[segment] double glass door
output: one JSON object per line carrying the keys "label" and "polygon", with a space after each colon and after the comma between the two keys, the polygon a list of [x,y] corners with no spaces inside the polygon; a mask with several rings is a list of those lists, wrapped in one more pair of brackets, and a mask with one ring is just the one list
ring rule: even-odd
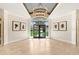
{"label": "double glass door", "polygon": [[46,36],[45,31],[46,33],[46,26],[44,25],[35,25],[37,24],[33,25],[33,37],[36,38],[45,38]]}

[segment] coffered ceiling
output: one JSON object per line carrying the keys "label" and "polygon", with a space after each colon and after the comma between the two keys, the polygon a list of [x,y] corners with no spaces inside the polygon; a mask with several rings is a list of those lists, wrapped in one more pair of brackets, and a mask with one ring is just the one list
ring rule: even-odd
{"label": "coffered ceiling", "polygon": [[[30,15],[33,11],[33,8],[39,8],[40,6],[39,5],[40,3],[23,3],[23,4],[28,11]],[[42,6],[43,7],[47,9],[48,10],[48,14],[52,14],[50,13],[54,10],[58,3],[41,3]]]}

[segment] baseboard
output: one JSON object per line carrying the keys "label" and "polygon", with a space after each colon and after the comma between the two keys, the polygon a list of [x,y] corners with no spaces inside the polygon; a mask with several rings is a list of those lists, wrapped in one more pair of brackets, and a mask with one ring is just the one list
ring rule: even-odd
{"label": "baseboard", "polygon": [[27,38],[26,39],[22,39],[11,41],[4,43],[4,45],[12,43],[23,40],[26,40]]}
{"label": "baseboard", "polygon": [[61,40],[55,39],[53,40],[56,40],[68,43],[75,45],[77,45],[73,42],[68,40],[59,39]]}
{"label": "baseboard", "polygon": [[8,44],[8,42],[4,42],[4,45]]}

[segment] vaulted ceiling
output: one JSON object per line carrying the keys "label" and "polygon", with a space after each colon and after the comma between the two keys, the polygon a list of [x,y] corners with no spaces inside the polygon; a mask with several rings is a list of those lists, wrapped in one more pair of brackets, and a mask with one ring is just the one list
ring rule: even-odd
{"label": "vaulted ceiling", "polygon": [[[41,2],[42,6],[48,10],[48,14],[50,15],[53,10],[54,10],[58,3],[42,3]],[[39,8],[39,5],[40,3],[23,3],[23,4],[28,11],[30,15],[33,11],[33,8]]]}

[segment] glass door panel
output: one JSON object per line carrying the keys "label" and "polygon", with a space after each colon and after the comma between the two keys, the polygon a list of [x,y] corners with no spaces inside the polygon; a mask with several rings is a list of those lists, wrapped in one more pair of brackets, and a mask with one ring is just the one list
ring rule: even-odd
{"label": "glass door panel", "polygon": [[34,21],[32,22],[31,31],[31,37],[34,38],[46,38],[48,35],[48,22],[46,21],[42,22],[44,21],[39,22],[41,21]]}
{"label": "glass door panel", "polygon": [[45,38],[46,36],[45,37],[45,32],[46,28],[45,30],[45,25],[39,25],[40,31],[39,29],[40,33],[40,38]]}
{"label": "glass door panel", "polygon": [[33,24],[33,37],[35,38],[39,38],[39,26],[35,24],[34,26]]}

